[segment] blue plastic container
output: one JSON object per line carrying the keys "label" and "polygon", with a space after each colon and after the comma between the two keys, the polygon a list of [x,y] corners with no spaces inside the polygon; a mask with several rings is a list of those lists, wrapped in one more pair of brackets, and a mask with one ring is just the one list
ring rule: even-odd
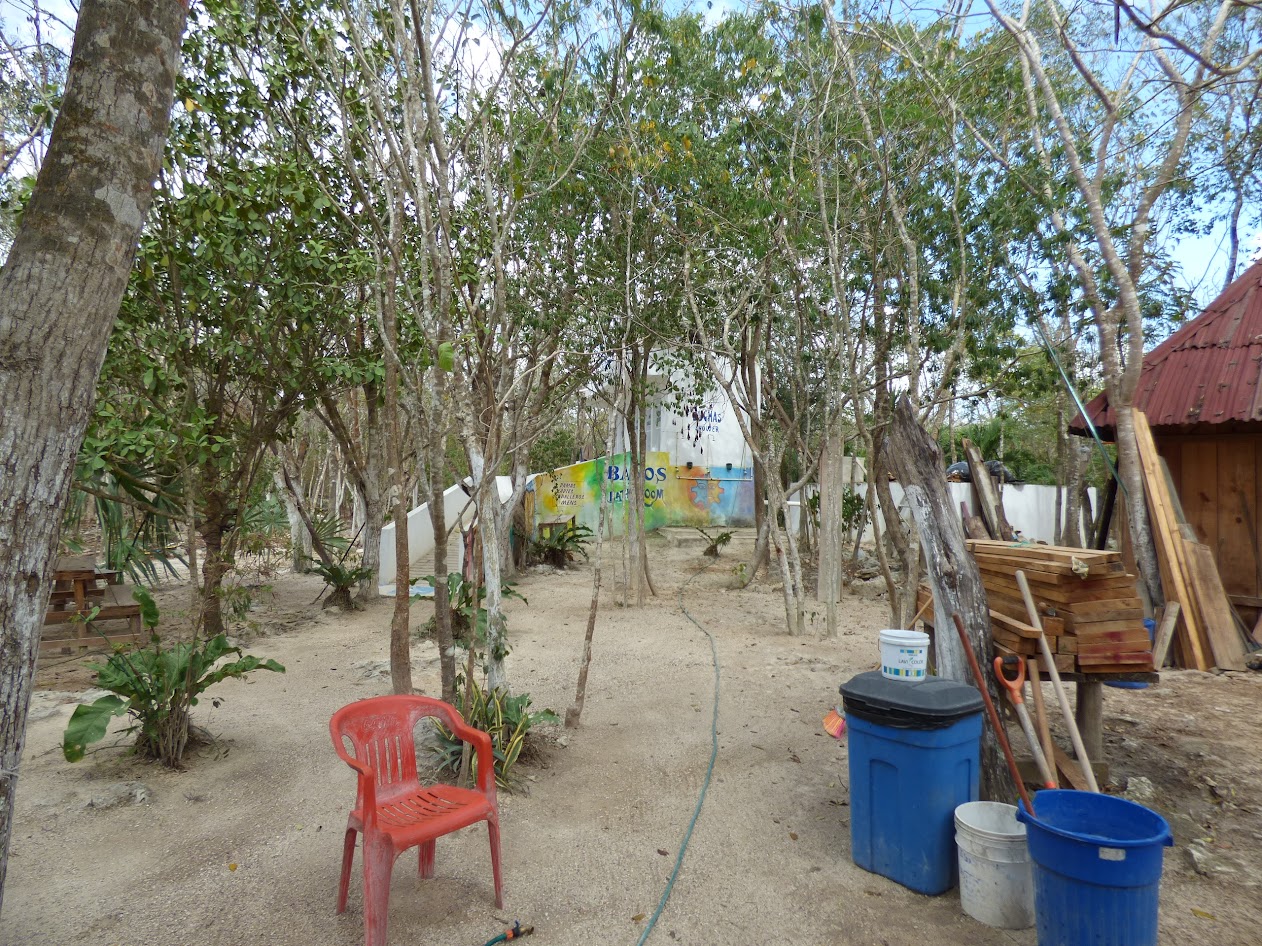
{"label": "blue plastic container", "polygon": [[841,688],[848,732],[852,858],[859,867],[889,878],[917,892],[934,896],[955,887],[959,871],[954,836],[954,810],[961,804],[978,799],[982,699],[976,688],[934,677],[917,682],[888,680],[876,671],[858,675]]}
{"label": "blue plastic container", "polygon": [[1158,898],[1164,848],[1174,843],[1169,825],[1159,814],[1131,801],[1101,794],[1064,790],[1043,790],[1035,795],[1036,818],[1021,805],[1017,817],[1027,825],[1027,839],[1034,870],[1036,920],[1039,946],[1156,946],[1158,939]]}

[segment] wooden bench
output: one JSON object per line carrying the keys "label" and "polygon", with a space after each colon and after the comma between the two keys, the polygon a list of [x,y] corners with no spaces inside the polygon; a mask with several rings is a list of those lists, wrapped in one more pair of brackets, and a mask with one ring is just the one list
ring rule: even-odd
{"label": "wooden bench", "polygon": [[[141,642],[146,638],[140,614],[140,605],[132,598],[129,587],[118,584],[107,584],[78,592],[68,589],[55,590],[50,598],[50,608],[46,615],[40,647],[41,655],[74,655],[96,650],[110,650],[116,645]],[[127,631],[103,631],[96,626],[100,623],[126,621]],[[80,594],[84,595],[82,608],[76,606]]]}

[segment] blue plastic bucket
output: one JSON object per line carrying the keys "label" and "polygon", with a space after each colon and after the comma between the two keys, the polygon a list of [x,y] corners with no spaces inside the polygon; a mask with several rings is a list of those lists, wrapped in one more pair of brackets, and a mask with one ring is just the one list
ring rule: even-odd
{"label": "blue plastic bucket", "polygon": [[1036,818],[1021,805],[1017,817],[1027,825],[1027,840],[1034,867],[1035,908],[1039,946],[1157,946],[1158,897],[1164,848],[1174,843],[1169,825],[1159,814],[1131,801],[1100,794],[1066,790],[1042,790],[1035,796]]}

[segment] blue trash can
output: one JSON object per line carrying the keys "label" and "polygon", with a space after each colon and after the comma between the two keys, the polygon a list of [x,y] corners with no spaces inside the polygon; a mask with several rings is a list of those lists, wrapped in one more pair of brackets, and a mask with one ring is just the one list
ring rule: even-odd
{"label": "blue trash can", "polygon": [[1036,818],[1021,805],[1017,817],[1027,825],[1027,839],[1034,870],[1035,904],[1039,946],[1157,946],[1158,898],[1164,847],[1174,843],[1169,826],[1162,816],[1132,801],[1100,794],[1066,790],[1043,790],[1035,795]]}
{"label": "blue trash can", "polygon": [[874,671],[858,675],[840,687],[848,730],[852,858],[859,867],[891,879],[914,891],[935,896],[956,885],[958,872],[954,832],[954,811],[959,805],[978,799],[982,700],[978,689],[934,676],[918,681],[891,680]]}

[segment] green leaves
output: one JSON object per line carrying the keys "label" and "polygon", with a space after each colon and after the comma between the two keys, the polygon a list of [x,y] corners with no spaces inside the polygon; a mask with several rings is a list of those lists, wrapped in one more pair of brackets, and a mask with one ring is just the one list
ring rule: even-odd
{"label": "green leaves", "polygon": [[[183,642],[165,646],[157,637],[147,646],[130,653],[116,651],[104,665],[96,665],[98,686],[113,692],[91,704],[77,707],[63,735],[63,753],[68,762],[82,760],[86,746],[103,738],[113,717],[127,713],[136,722],[131,729],[140,731],[139,748],[154,753],[168,744],[163,732],[173,721],[187,727],[187,708],[197,705],[200,694],[225,679],[242,677],[261,669],[284,674],[285,668],[274,660],[244,654],[240,648],[230,644],[225,634],[220,634],[205,641]],[[142,607],[142,618],[149,629],[158,624],[157,608],[148,593],[139,588],[133,595]],[[179,756],[160,760],[171,765],[179,764]],[[234,654],[238,659],[221,662]],[[181,754],[184,741],[177,741]]]}
{"label": "green leaves", "polygon": [[444,372],[449,373],[454,370],[455,362],[455,350],[453,345],[449,342],[441,342],[438,347],[438,366]]}
{"label": "green leaves", "polygon": [[82,704],[76,707],[64,733],[62,748],[65,759],[70,762],[80,761],[85,756],[86,746],[100,740],[105,736],[110,720],[128,711],[129,703],[115,695],[108,695],[100,698],[91,704]]}

